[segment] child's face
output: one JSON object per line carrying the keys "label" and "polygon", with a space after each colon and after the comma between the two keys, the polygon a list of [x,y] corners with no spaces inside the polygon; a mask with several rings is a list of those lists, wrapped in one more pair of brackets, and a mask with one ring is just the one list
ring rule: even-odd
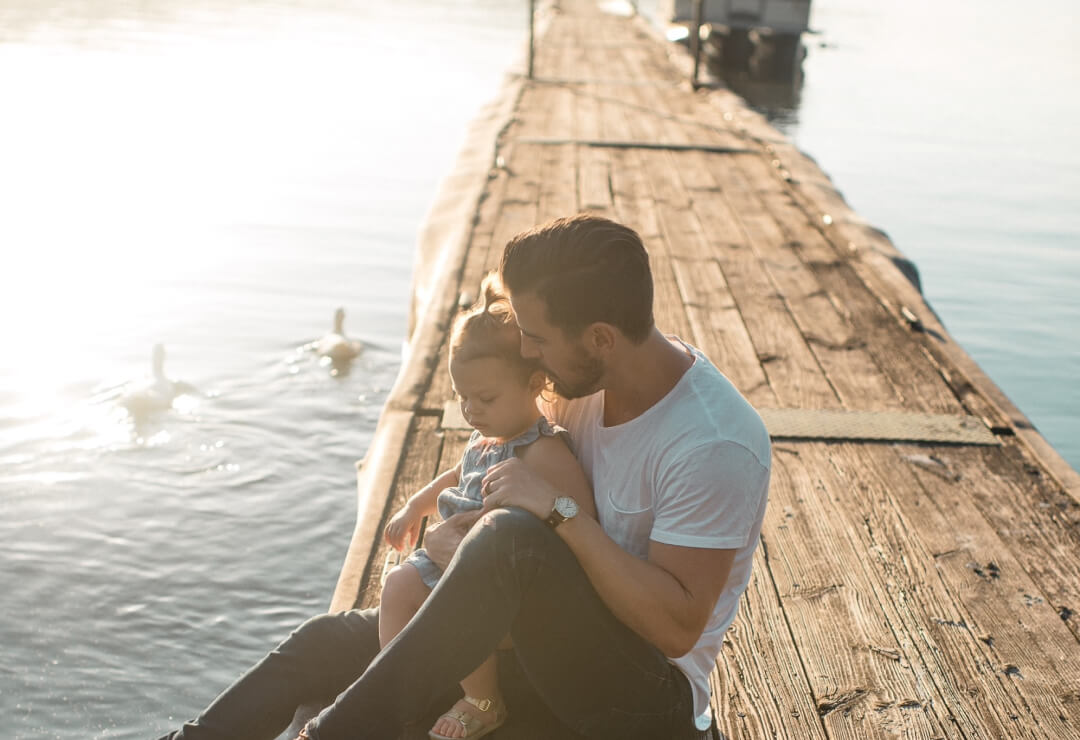
{"label": "child's face", "polygon": [[529,382],[522,381],[518,370],[505,360],[493,356],[462,361],[453,360],[450,364],[450,373],[453,387],[458,397],[462,413],[468,423],[486,437],[508,439],[522,432],[537,416],[536,397],[543,379],[541,373],[536,373]]}

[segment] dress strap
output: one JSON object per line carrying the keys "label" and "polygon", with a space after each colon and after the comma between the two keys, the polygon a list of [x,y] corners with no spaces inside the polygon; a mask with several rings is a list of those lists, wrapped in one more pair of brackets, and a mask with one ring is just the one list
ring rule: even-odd
{"label": "dress strap", "polygon": [[[537,418],[536,422],[523,432],[505,443],[508,452],[512,452],[518,448],[526,446],[534,442],[542,436],[549,437],[567,435],[566,430],[552,423],[545,417],[541,415]],[[567,437],[563,437],[565,441],[569,441]]]}

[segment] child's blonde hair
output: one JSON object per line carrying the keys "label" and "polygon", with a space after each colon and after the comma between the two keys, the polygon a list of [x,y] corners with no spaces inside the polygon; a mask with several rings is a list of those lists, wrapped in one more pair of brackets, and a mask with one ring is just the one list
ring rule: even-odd
{"label": "child's blonde hair", "polygon": [[521,342],[519,328],[514,320],[509,301],[503,290],[498,274],[493,272],[484,277],[481,287],[481,297],[470,309],[455,320],[451,333],[449,351],[450,361],[466,361],[489,357],[505,360],[520,376],[522,382],[527,383],[535,372],[541,369],[538,360],[523,358],[520,352]]}

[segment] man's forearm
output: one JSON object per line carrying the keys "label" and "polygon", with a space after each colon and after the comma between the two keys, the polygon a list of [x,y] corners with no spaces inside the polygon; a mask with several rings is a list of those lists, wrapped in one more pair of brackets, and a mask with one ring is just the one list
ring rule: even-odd
{"label": "man's forearm", "polygon": [[604,533],[597,521],[582,517],[576,517],[556,529],[576,555],[594,588],[608,607],[617,618],[670,657],[677,657],[689,651],[700,637],[705,625],[692,597],[676,577],[659,566],[631,555]]}

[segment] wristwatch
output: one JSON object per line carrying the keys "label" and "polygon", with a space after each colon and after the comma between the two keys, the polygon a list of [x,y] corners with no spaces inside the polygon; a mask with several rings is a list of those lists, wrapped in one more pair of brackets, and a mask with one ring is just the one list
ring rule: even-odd
{"label": "wristwatch", "polygon": [[562,496],[556,498],[551,512],[545,520],[547,525],[553,528],[574,517],[578,514],[579,508],[576,500],[570,497]]}

